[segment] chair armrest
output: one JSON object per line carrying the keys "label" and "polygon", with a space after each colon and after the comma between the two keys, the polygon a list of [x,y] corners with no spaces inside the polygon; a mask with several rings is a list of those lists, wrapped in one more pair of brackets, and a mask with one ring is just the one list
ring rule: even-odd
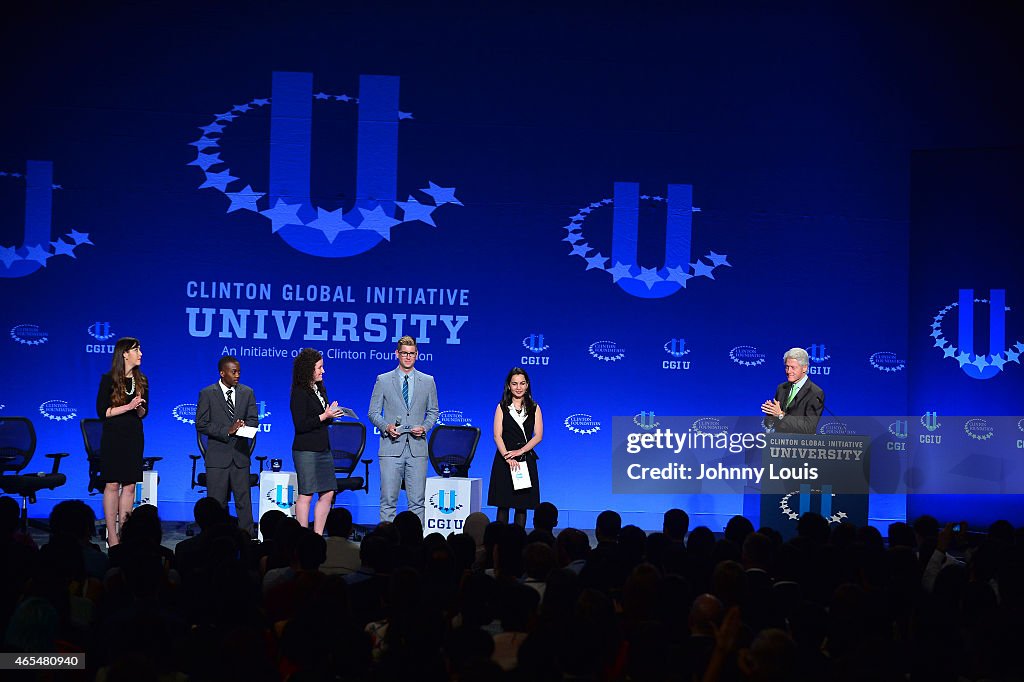
{"label": "chair armrest", "polygon": [[364,484],[363,488],[367,495],[369,492],[369,465],[374,460],[367,458],[369,459],[363,459],[361,460],[364,465]]}
{"label": "chair armrest", "polygon": [[50,453],[45,455],[45,457],[50,458],[54,460],[52,469],[51,473],[54,474],[60,473],[58,472],[61,459],[70,456],[70,453]]}

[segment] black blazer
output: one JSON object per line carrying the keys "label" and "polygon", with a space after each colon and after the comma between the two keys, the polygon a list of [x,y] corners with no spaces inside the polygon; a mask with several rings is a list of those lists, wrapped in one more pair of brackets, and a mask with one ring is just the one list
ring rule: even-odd
{"label": "black blazer", "polygon": [[764,417],[764,425],[779,433],[812,434],[816,433],[818,424],[824,407],[825,395],[821,388],[808,379],[801,388],[788,407],[784,406],[792,386],[791,382],[784,382],[779,384],[774,398],[783,406],[784,418],[780,420],[770,416]]}
{"label": "black blazer", "polygon": [[[311,388],[292,387],[290,406],[295,435],[292,445],[293,451],[301,451],[322,452],[330,450],[328,427],[332,420],[320,421],[319,416],[325,409]],[[324,390],[324,401],[328,403]]]}
{"label": "black blazer", "polygon": [[[250,465],[250,440],[227,433],[234,421],[229,415],[226,402],[218,382],[202,389],[199,394],[195,424],[197,431],[208,437],[205,461],[207,468],[226,468],[233,463],[240,468],[248,469]],[[247,426],[258,426],[258,412],[253,390],[249,387],[238,383],[234,391],[235,419],[242,419]]]}

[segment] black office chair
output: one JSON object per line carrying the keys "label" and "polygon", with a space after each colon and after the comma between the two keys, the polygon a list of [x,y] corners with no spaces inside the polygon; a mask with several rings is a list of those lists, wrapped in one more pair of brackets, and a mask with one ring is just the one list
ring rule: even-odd
{"label": "black office chair", "polygon": [[429,459],[437,475],[443,475],[446,464],[451,476],[462,477],[467,477],[481,433],[480,428],[471,426],[438,425],[433,428],[428,444]]}
{"label": "black office chair", "polygon": [[[205,456],[207,448],[208,437],[204,434],[197,432],[197,443],[201,454],[197,455],[188,455],[192,461],[191,480],[191,489],[202,488],[199,492],[204,493],[207,486],[207,475],[205,471],[197,473],[197,465],[199,460]],[[255,473],[250,472],[249,477],[249,482],[251,487],[255,487],[259,486],[259,474],[264,470],[264,466],[267,456],[256,456],[255,458],[259,464],[259,470]],[[256,435],[249,441],[249,455],[251,456],[255,448],[256,440]]]}
{"label": "black office chair", "polygon": [[29,419],[22,417],[0,417],[0,490],[6,493],[15,494],[21,497],[21,519],[22,529],[27,532],[28,522],[28,503],[36,503],[36,494],[43,489],[51,490],[66,484],[66,476],[58,471],[61,459],[67,457],[70,453],[52,453],[44,455],[53,460],[52,470],[48,473],[43,472],[37,473],[22,474],[33,458],[37,442],[33,424]]}
{"label": "black office chair", "polygon": [[99,419],[83,419],[80,423],[88,466],[88,482],[87,491],[90,496],[103,492],[104,484],[101,469],[100,446],[102,438],[103,422]]}
{"label": "black office chair", "polygon": [[[103,492],[105,483],[103,479],[101,466],[100,445],[102,441],[103,425],[103,420],[95,418],[81,420],[80,424],[87,457],[89,478],[87,491],[90,496]],[[149,471],[153,470],[155,463],[164,459],[159,456],[143,457],[143,471]]]}
{"label": "black office chair", "polygon": [[[340,421],[328,424],[328,432],[330,445],[335,468],[338,492],[364,490],[368,495],[369,489],[369,464],[374,460],[370,459],[360,459],[365,448],[366,436],[366,428],[361,422],[353,421]],[[352,476],[354,471],[361,460],[364,466],[364,477]]]}

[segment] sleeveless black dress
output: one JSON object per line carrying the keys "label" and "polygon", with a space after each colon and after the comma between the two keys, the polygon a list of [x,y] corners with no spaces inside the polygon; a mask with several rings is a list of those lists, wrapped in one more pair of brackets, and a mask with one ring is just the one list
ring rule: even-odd
{"label": "sleeveless black dress", "polygon": [[[105,417],[106,409],[112,406],[111,395],[113,381],[111,374],[107,373],[101,377],[97,398],[97,415],[104,422],[99,454],[101,479],[105,482],[115,482],[123,484],[132,484],[142,480],[144,440],[142,420],[134,410],[111,417]],[[150,407],[148,389],[143,394],[148,415]]]}
{"label": "sleeveless black dress", "polygon": [[[513,489],[510,467],[501,455],[501,451],[496,449],[491,469],[488,493],[488,505],[498,507],[520,509],[534,509],[540,504],[539,478],[536,462],[538,458],[535,452],[531,450],[520,459],[528,468],[533,486],[527,489],[517,490]],[[536,406],[527,417],[522,429],[509,413],[509,407],[502,404],[502,432],[501,437],[506,451],[521,448],[533,434],[535,422]]]}

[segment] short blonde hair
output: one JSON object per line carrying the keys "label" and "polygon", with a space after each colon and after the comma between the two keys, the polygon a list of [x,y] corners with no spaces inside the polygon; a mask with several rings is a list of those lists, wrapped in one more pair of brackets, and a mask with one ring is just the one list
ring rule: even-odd
{"label": "short blonde hair", "polygon": [[403,346],[412,346],[418,349],[417,343],[415,338],[406,334],[397,341],[396,351],[400,349]]}

